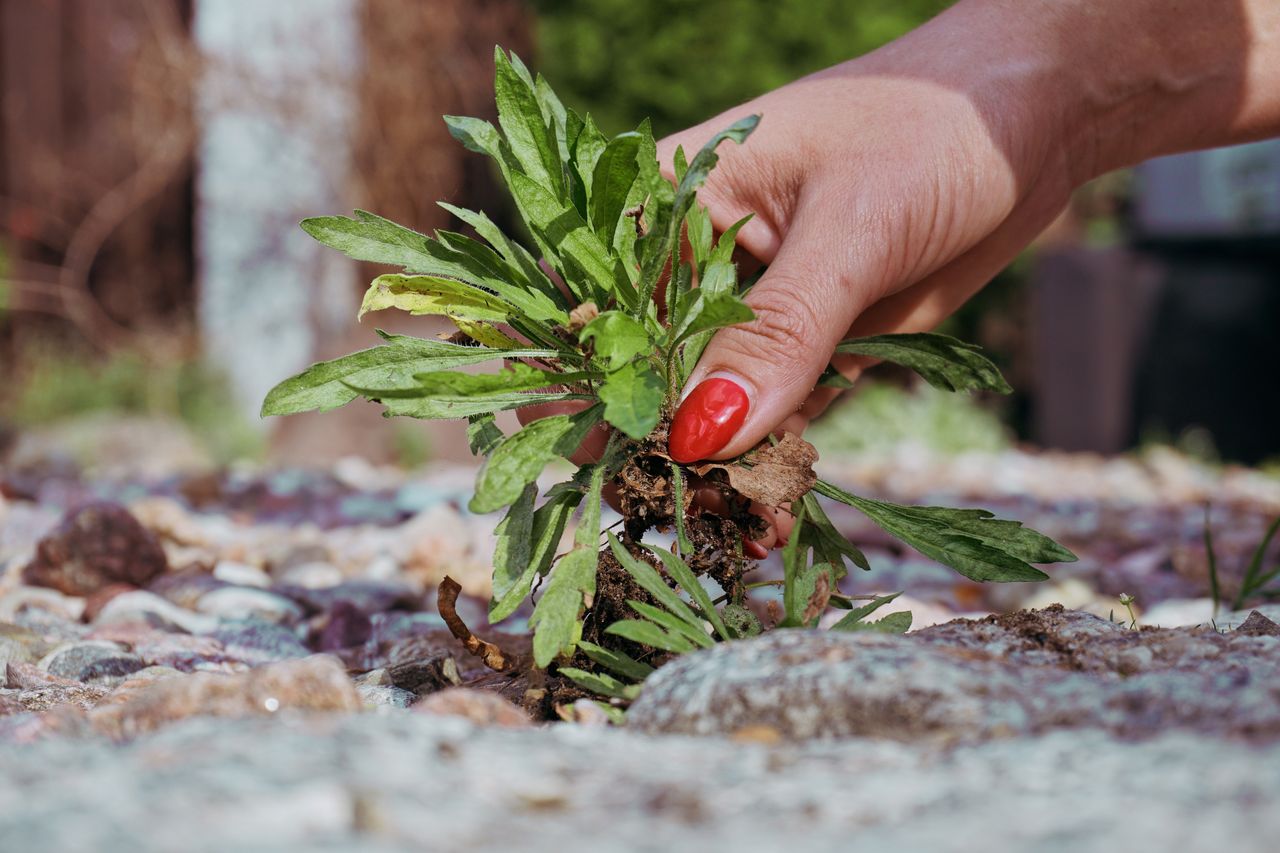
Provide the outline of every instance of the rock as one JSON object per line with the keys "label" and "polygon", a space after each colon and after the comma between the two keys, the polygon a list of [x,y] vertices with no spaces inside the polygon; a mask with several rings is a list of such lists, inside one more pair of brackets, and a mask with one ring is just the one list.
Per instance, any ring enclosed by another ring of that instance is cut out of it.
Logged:
{"label": "rock", "polygon": [[41,635],[26,628],[9,623],[0,622],[0,672],[9,662],[26,663],[34,663],[50,651],[52,647]]}
{"label": "rock", "polygon": [[308,589],[322,589],[340,584],[344,579],[341,570],[326,562],[308,562],[299,565],[295,565],[277,572],[273,573],[278,582],[283,585]]}
{"label": "rock", "polygon": [[196,609],[201,612],[227,619],[237,619],[254,618],[273,623],[290,623],[300,620],[305,613],[301,607],[289,599],[266,590],[247,587],[226,586],[207,593],[198,600]]}
{"label": "rock", "polygon": [[326,651],[351,648],[361,646],[367,642],[372,633],[371,618],[351,604],[344,602],[338,602],[328,612],[314,620],[312,626],[312,646],[319,651]]}
{"label": "rock", "polygon": [[1222,614],[1214,619],[1214,624],[1220,631],[1231,631],[1242,625],[1256,612],[1273,622],[1280,623],[1280,603],[1260,605],[1249,609]]}
{"label": "rock", "polygon": [[163,667],[183,671],[208,668],[210,664],[241,663],[238,659],[228,654],[220,642],[210,637],[196,636],[154,629],[138,623],[120,623],[97,627],[88,638],[125,644],[150,667]]}
{"label": "rock", "polygon": [[1280,637],[1280,625],[1255,610],[1249,616],[1244,622],[1234,629],[1235,633],[1253,636]]}
{"label": "rock", "polygon": [[399,610],[418,610],[422,602],[422,596],[402,582],[354,580],[323,588],[313,588],[280,584],[273,588],[274,592],[286,596],[314,612],[325,612],[339,605],[345,605],[367,616]]}
{"label": "rock", "polygon": [[216,628],[219,622],[215,617],[186,610],[149,591],[136,590],[118,595],[110,600],[101,610],[94,621],[95,627],[135,623],[170,631],[183,631],[194,634],[207,632]]}
{"label": "rock", "polygon": [[329,656],[315,656],[304,659],[268,665],[242,674],[222,675],[203,673],[157,681],[136,692],[130,692],[121,702],[102,705],[90,714],[89,721],[95,731],[117,740],[125,740],[180,720],[195,716],[234,717],[259,716],[288,711],[319,712],[354,712],[362,707],[361,698],[338,661]]}
{"label": "rock", "polygon": [[26,712],[43,712],[66,706],[78,709],[89,709],[107,697],[109,691],[105,687],[83,684],[48,673],[30,664],[11,663],[6,666],[5,686],[11,691],[10,696],[18,701]]}
{"label": "rock", "polygon": [[121,505],[109,503],[92,503],[70,512],[56,529],[38,543],[35,556],[23,571],[24,580],[29,584],[52,588],[69,595],[85,596],[113,583],[143,585],[167,569],[167,559],[158,541]]}
{"label": "rock", "polygon": [[215,565],[212,575],[216,579],[231,585],[264,588],[271,585],[271,577],[263,570],[254,566],[230,560],[222,560]]}
{"label": "rock", "polygon": [[227,587],[227,583],[216,578],[199,566],[192,566],[159,578],[149,586],[149,590],[176,605],[190,611],[195,610],[200,600],[210,592]]}
{"label": "rock", "polygon": [[19,586],[4,593],[0,600],[0,620],[10,622],[18,622],[24,614],[41,613],[58,620],[69,622],[76,622],[80,620],[86,608],[86,600],[81,597],[67,596],[55,590],[33,586]]}
{"label": "rock", "polygon": [[394,663],[384,670],[392,685],[410,692],[417,696],[422,696],[461,684],[457,663],[451,655],[441,654],[430,657]]}
{"label": "rock", "polygon": [[1189,629],[1135,631],[1086,614],[1051,608],[972,622],[960,620],[904,636],[785,630],[683,656],[652,675],[628,715],[628,726],[647,732],[729,735],[756,727],[769,727],[788,739],[870,737],[967,741],[1067,728],[1094,727],[1128,737],[1147,737],[1169,729],[1259,737],[1280,737],[1280,707],[1272,690],[1280,674],[1280,639]]}
{"label": "rock", "polygon": [[373,710],[400,709],[407,709],[417,698],[414,693],[392,686],[364,684],[356,686],[366,709]]}
{"label": "rock", "polygon": [[312,653],[291,630],[282,626],[255,620],[247,620],[239,622],[224,624],[208,634],[208,637],[220,643],[228,657],[254,666],[306,657]]}
{"label": "rock", "polygon": [[63,645],[53,650],[40,661],[38,666],[53,675],[79,682],[92,682],[129,675],[145,667],[146,663],[138,656],[130,653],[118,644],[102,641],[84,641]]}
{"label": "rock", "polygon": [[84,611],[82,617],[87,623],[95,621],[105,606],[118,596],[137,590],[137,588],[129,584],[117,583],[103,587],[86,598]]}
{"label": "rock", "polygon": [[528,728],[534,723],[525,712],[513,703],[492,692],[459,687],[453,687],[433,693],[417,702],[413,709],[416,713],[462,717],[479,726],[494,726],[512,728]]}

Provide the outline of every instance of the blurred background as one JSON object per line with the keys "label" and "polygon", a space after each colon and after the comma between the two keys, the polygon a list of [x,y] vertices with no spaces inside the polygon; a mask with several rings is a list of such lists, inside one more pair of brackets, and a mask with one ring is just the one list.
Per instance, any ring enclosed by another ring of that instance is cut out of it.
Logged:
{"label": "blurred background", "polygon": [[[372,273],[309,240],[295,225],[304,216],[366,208],[421,230],[459,227],[435,200],[503,212],[505,199],[482,158],[467,153],[447,135],[441,113],[491,116],[492,45],[499,43],[529,59],[573,107],[589,112],[612,134],[650,115],[659,134],[671,132],[810,71],[870,51],[948,6],[936,0],[650,0],[42,0],[0,0],[0,458],[9,469],[131,460],[164,473],[247,460],[282,465],[322,465],[350,455],[406,467],[470,459],[457,426],[383,420],[375,406],[358,404],[328,415],[260,421],[257,406],[271,385],[310,363],[373,344],[375,324],[430,337],[436,327],[386,315],[354,323],[358,297]],[[1027,253],[949,323],[947,330],[993,351],[1017,392],[1000,400],[951,398],[884,370],[853,393],[862,405],[838,407],[814,433],[824,451],[858,453],[911,440],[937,454],[999,450],[1018,444],[1107,454],[1170,443],[1199,459],[1272,466],[1280,456],[1280,351],[1273,331],[1280,316],[1280,145],[1265,143],[1156,161],[1092,183]]]}

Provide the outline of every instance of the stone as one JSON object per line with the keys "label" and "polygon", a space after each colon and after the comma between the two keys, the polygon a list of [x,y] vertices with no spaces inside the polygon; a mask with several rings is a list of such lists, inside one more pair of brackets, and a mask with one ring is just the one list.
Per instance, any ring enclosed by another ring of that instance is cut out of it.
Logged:
{"label": "stone", "polygon": [[1205,629],[1133,630],[1083,613],[1051,608],[976,621],[960,620],[904,636],[785,630],[684,655],[652,675],[628,713],[628,726],[644,732],[731,735],[750,728],[769,727],[788,739],[861,737],[971,741],[1064,728],[1097,728],[1127,737],[1147,737],[1170,729],[1258,738],[1280,738],[1280,706],[1273,688],[1280,678],[1280,638],[1216,633]]}
{"label": "stone", "polygon": [[157,539],[121,505],[103,502],[89,504],[68,513],[58,527],[39,542],[32,560],[22,572],[26,583],[55,589],[68,595],[85,596],[113,583],[125,583],[142,586],[167,569],[167,558]]}
{"label": "stone", "polygon": [[208,664],[243,663],[227,652],[219,641],[210,637],[197,636],[154,629],[138,623],[120,623],[99,626],[89,635],[89,639],[96,639],[125,644],[150,667],[163,667],[183,671],[208,668]]}
{"label": "stone", "polygon": [[187,610],[195,610],[200,600],[208,593],[229,586],[226,582],[216,578],[202,567],[195,565],[160,577],[148,587],[149,590],[176,605]]}
{"label": "stone", "polygon": [[8,622],[18,622],[23,615],[43,614],[53,619],[72,622],[80,621],[86,607],[86,601],[83,597],[69,596],[52,589],[33,586],[19,586],[4,593],[0,600],[0,620]]}
{"label": "stone", "polygon": [[312,653],[289,628],[255,620],[245,620],[221,625],[206,636],[221,644],[228,658],[254,666],[306,657]]}
{"label": "stone", "polygon": [[366,709],[377,711],[396,709],[407,709],[417,698],[414,693],[392,686],[364,684],[356,686]]}
{"label": "stone", "polygon": [[113,643],[99,640],[78,642],[62,645],[50,652],[39,662],[38,666],[53,675],[79,682],[92,682],[129,675],[147,666],[142,658],[125,650],[123,646]]}
{"label": "stone", "polygon": [[290,623],[300,620],[305,613],[301,607],[289,599],[266,590],[247,587],[226,586],[207,593],[197,601],[196,609],[200,612],[228,619],[254,618],[273,623]]}
{"label": "stone", "polygon": [[338,661],[330,656],[313,656],[305,659],[268,665],[236,675],[202,673],[156,681],[141,690],[129,692],[122,701],[101,705],[88,718],[94,730],[115,740],[126,740],[180,720],[196,716],[233,717],[261,716],[284,712],[353,712],[362,709],[361,698]]}
{"label": "stone", "polygon": [[274,577],[283,585],[308,589],[322,589],[340,584],[344,579],[342,573],[338,568],[327,562],[306,562],[273,572]]}
{"label": "stone", "polygon": [[201,633],[213,630],[218,624],[218,620],[212,616],[196,613],[178,606],[154,593],[143,590],[135,590],[117,595],[104,605],[94,621],[95,628],[112,625],[136,623],[166,630],[184,631],[190,633]]}
{"label": "stone", "polygon": [[271,585],[271,578],[266,572],[259,568],[248,564],[229,560],[221,560],[215,566],[212,573],[214,578],[232,585],[265,588]]}
{"label": "stone", "polygon": [[410,692],[417,696],[422,696],[448,688],[460,685],[461,681],[456,660],[450,654],[439,654],[429,657],[393,663],[384,670],[392,685]]}
{"label": "stone", "polygon": [[0,669],[10,662],[25,663],[34,663],[50,651],[52,647],[40,634],[18,625],[0,621]]}
{"label": "stone", "polygon": [[1280,625],[1255,610],[1247,618],[1244,622],[1234,629],[1235,633],[1253,636],[1280,637]]}
{"label": "stone", "polygon": [[495,726],[509,728],[526,728],[533,725],[531,718],[515,704],[492,692],[459,687],[453,687],[433,693],[418,701],[412,708],[417,713],[461,717],[479,726]]}

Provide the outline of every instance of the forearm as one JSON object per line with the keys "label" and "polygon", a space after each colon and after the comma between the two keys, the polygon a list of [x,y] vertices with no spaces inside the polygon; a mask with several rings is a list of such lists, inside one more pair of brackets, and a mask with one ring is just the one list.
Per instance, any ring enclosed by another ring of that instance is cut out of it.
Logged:
{"label": "forearm", "polygon": [[1280,3],[1275,0],[964,0],[917,31],[859,62],[859,68],[897,76],[905,72],[959,88],[989,112],[989,125],[1014,148],[1028,139],[1048,140],[1059,149],[1076,184],[1113,169],[1166,153],[1238,143],[1280,134]]}

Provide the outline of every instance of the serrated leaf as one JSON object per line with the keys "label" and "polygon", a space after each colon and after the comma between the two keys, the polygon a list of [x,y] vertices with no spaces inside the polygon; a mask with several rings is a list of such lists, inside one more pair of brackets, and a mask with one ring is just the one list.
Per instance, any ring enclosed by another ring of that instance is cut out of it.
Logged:
{"label": "serrated leaf", "polygon": [[525,486],[534,481],[548,463],[558,457],[568,457],[578,446],[592,427],[600,420],[602,407],[598,405],[571,415],[557,415],[534,421],[506,439],[494,449],[479,472],[475,493],[470,502],[471,511],[481,513],[493,511],[509,504],[518,498]]}
{"label": "serrated leaf", "polygon": [[721,614],[728,630],[732,633],[734,637],[739,639],[758,635],[763,632],[763,627],[757,617],[747,608],[739,604],[730,603],[725,606]]}
{"label": "serrated leaf", "polygon": [[630,438],[638,440],[645,438],[655,427],[659,420],[667,386],[646,362],[637,360],[607,375],[597,391],[598,397],[605,407],[604,416],[607,421]]}
{"label": "serrated leaf", "polygon": [[401,390],[385,389],[372,393],[369,399],[384,404],[386,417],[410,417],[420,419],[460,419],[482,414],[521,408],[549,403],[592,400],[588,395],[569,392],[557,393],[533,393],[519,392],[494,394],[481,397],[444,399],[420,396],[414,389]]}
{"label": "serrated leaf", "polygon": [[900,592],[877,597],[865,605],[853,609],[837,622],[831,626],[831,630],[855,630],[852,626],[862,621],[877,610],[899,597],[903,593]]}
{"label": "serrated leaf", "polygon": [[593,181],[596,164],[608,144],[608,140],[596,125],[589,113],[585,118],[582,129],[575,141],[573,152],[575,171],[583,182],[584,197],[582,201],[582,210],[589,211],[587,199],[593,191]]}
{"label": "serrated leaf", "polygon": [[724,640],[731,639],[724,623],[715,608],[710,596],[686,563],[670,551],[656,546],[645,546],[662,561],[667,572],[678,585],[688,595],[699,609],[699,615],[708,621],[719,636]]}
{"label": "serrated leaf", "polygon": [[694,263],[699,270],[703,269],[712,252],[714,236],[710,216],[706,208],[695,202],[690,208],[686,218],[686,234],[689,241]]}
{"label": "serrated leaf", "polygon": [[429,272],[434,261],[429,244],[431,238],[376,215],[362,210],[355,210],[353,219],[337,215],[307,218],[301,222],[302,229],[319,242],[336,249],[357,260],[399,266],[417,272]]}
{"label": "serrated leaf", "polygon": [[[853,495],[819,479],[814,488],[816,492],[856,508],[889,533],[923,554],[953,568],[965,576],[977,581],[1015,582],[1044,580],[1048,576],[1011,552],[1044,554],[1049,551],[1040,540],[1052,541],[1031,530],[1032,537],[1014,537],[1010,543],[1005,540],[1015,522],[997,523],[989,528],[980,528],[981,524],[993,524],[980,511],[925,507],[906,507]],[[955,526],[955,513],[961,513],[962,526]]]}
{"label": "serrated leaf", "polygon": [[573,681],[580,686],[592,693],[626,701],[634,700],[639,694],[639,686],[625,684],[604,673],[591,673],[580,669],[569,667],[559,667],[557,672]]}
{"label": "serrated leaf", "polygon": [[359,396],[351,386],[389,387],[409,385],[414,374],[509,357],[552,358],[557,354],[554,350],[534,349],[506,352],[421,339],[408,336],[384,336],[388,344],[358,352],[330,361],[318,363],[275,386],[263,401],[262,416],[282,415],[308,411],[325,411],[345,404]]}
{"label": "serrated leaf", "polygon": [[435,371],[418,374],[414,377],[418,386],[413,390],[422,396],[452,399],[491,395],[504,392],[528,391],[577,382],[599,375],[590,373],[564,373],[536,368],[520,362],[512,362],[496,373],[470,373],[459,371]]}
{"label": "serrated leaf", "polygon": [[715,246],[708,258],[708,264],[716,263],[732,265],[732,257],[736,244],[736,237],[743,226],[752,219],[754,214],[747,214],[724,231],[717,241]]}
{"label": "serrated leaf", "polygon": [[518,58],[509,59],[501,48],[495,48],[495,91],[499,121],[512,153],[525,175],[543,186],[556,197],[567,200],[559,147],[549,127],[534,89],[534,85],[523,65],[512,65]]}
{"label": "serrated leaf", "polygon": [[546,574],[551,565],[568,522],[584,495],[577,491],[561,491],[552,496],[534,512],[530,534],[531,545],[529,558],[518,578],[499,596],[496,588],[489,607],[489,619],[491,623],[496,623],[510,616],[528,596],[535,576]]}
{"label": "serrated leaf", "polygon": [[372,282],[363,299],[359,313],[360,317],[370,312],[394,307],[414,315],[433,315],[453,317],[474,321],[504,322],[512,316],[512,307],[501,299],[474,286],[457,280],[434,276],[389,274],[380,276]]}
{"label": "serrated leaf", "polygon": [[913,622],[912,612],[902,611],[890,614],[879,620],[872,622],[860,621],[854,622],[844,627],[833,626],[831,630],[840,630],[848,632],[867,631],[894,634],[900,634],[908,632]]}
{"label": "serrated leaf", "polygon": [[844,576],[843,562],[846,558],[863,570],[869,570],[870,566],[864,554],[837,531],[830,519],[822,508],[815,495],[810,492],[801,499],[805,506],[807,521],[803,528],[797,528],[802,539],[802,544],[812,548],[819,561],[831,563],[842,568],[835,579]]}
{"label": "serrated leaf", "polygon": [[632,188],[639,174],[639,165],[637,160],[641,139],[640,135],[633,132],[618,135],[608,142],[595,164],[589,192],[590,223],[593,229],[599,234],[606,245],[610,244]]}
{"label": "serrated leaf", "polygon": [[492,579],[492,597],[495,602],[503,600],[517,587],[529,568],[532,555],[534,504],[537,494],[536,486],[532,484],[526,486],[520,497],[512,504],[503,520],[495,527],[494,569]]}
{"label": "serrated leaf", "polygon": [[708,648],[714,645],[714,641],[701,626],[695,628],[676,615],[668,611],[641,601],[628,600],[628,605],[640,615],[646,619],[666,629],[672,633],[683,637],[699,647]]}
{"label": "serrated leaf", "polygon": [[612,310],[601,313],[579,331],[579,341],[592,341],[597,358],[604,358],[610,371],[634,360],[637,356],[649,354],[654,350],[654,343],[644,325],[621,311]]}
{"label": "serrated leaf", "polygon": [[620,676],[642,681],[654,672],[653,667],[636,660],[621,652],[604,648],[589,642],[580,641],[577,648],[590,659]]}
{"label": "serrated leaf", "polygon": [[580,612],[586,600],[595,593],[598,558],[601,495],[605,470],[604,465],[595,465],[593,471],[583,516],[575,535],[575,547],[556,564],[546,591],[535,607],[530,623],[534,628],[533,651],[536,666],[544,668],[560,654],[570,652],[581,634]]}
{"label": "serrated leaf", "polygon": [[741,299],[729,293],[718,293],[709,295],[700,288],[689,291],[690,304],[684,309],[682,324],[672,332],[672,346],[677,346],[688,338],[696,334],[754,320],[754,313]]}
{"label": "serrated leaf", "polygon": [[678,654],[692,651],[696,646],[684,636],[666,631],[651,622],[639,620],[619,620],[605,628],[605,633],[621,637],[642,645]]}
{"label": "serrated leaf", "polygon": [[613,534],[609,532],[607,536],[610,547],[616,559],[638,584],[656,600],[688,625],[702,632],[702,621],[664,580],[657,570],[644,561],[632,555]]}
{"label": "serrated leaf", "polygon": [[854,339],[843,342],[835,348],[837,353],[860,355],[894,363],[914,370],[932,386],[948,391],[985,390],[1006,394],[1012,390],[996,366],[975,346],[945,335],[929,333],[914,334],[889,334]]}
{"label": "serrated leaf", "polygon": [[467,436],[469,448],[473,455],[480,456],[487,456],[497,444],[501,442],[505,437],[502,431],[496,424],[493,414],[482,414],[470,417],[467,429]]}
{"label": "serrated leaf", "polygon": [[561,271],[566,284],[579,302],[595,300],[603,304],[616,285],[615,269],[607,249],[572,205],[557,199],[545,188],[522,174],[512,174],[511,190],[520,201],[522,210],[530,227],[546,244],[555,247],[556,256],[564,267]]}
{"label": "serrated leaf", "polygon": [[546,274],[529,251],[506,235],[484,214],[438,201],[440,206],[473,228],[498,254],[507,263],[507,269],[529,288],[544,294],[563,311],[567,304],[561,291]]}

